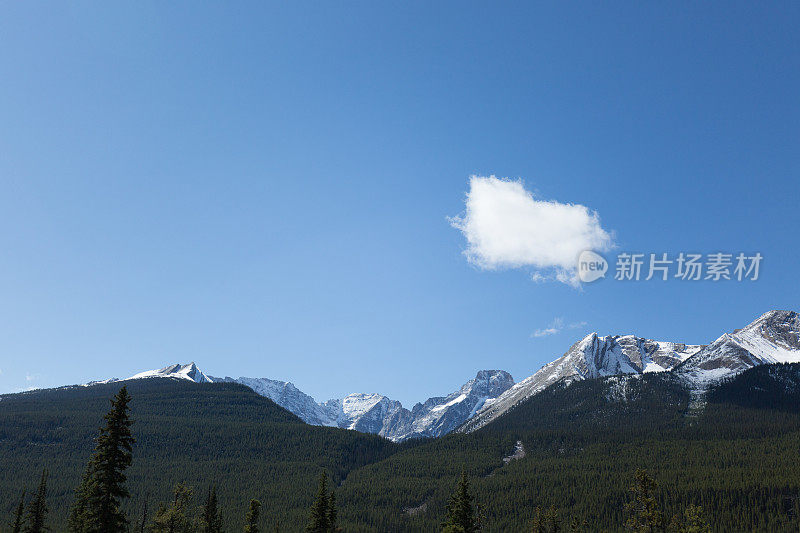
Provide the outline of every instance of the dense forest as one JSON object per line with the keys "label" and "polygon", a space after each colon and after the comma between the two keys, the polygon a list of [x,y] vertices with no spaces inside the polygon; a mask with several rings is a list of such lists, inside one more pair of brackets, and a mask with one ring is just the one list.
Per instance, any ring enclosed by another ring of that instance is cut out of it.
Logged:
{"label": "dense forest", "polygon": [[[260,515],[287,528],[305,520],[314,494],[306,488],[315,486],[322,469],[327,471],[337,484],[355,468],[378,461],[414,443],[399,445],[377,436],[340,429],[309,426],[284,409],[238,384],[202,384],[166,379],[126,381],[131,400],[132,431],[136,440],[133,449],[133,462],[128,472],[128,486],[132,496],[124,504],[131,513],[145,504],[169,500],[176,485],[181,482],[202,492],[216,483],[219,500],[226,502],[222,517],[230,530],[240,531],[250,498],[261,501]],[[37,391],[0,397],[0,513],[10,515],[22,489],[33,490],[43,468],[49,471],[48,496],[52,528],[62,532],[73,495],[93,449],[97,430],[113,396],[122,385],[112,384]]]}
{"label": "dense forest", "polygon": [[[198,384],[159,379],[125,382],[131,401],[132,463],[125,469],[127,497],[120,498],[120,512],[128,518],[130,530],[157,530],[156,516],[183,516],[189,530],[200,530],[213,496],[219,527],[227,531],[274,531],[331,530],[331,511],[338,531],[617,531],[626,530],[715,531],[798,531],[800,484],[800,365],[772,365],[753,369],[710,390],[702,400],[691,396],[674,376],[654,374],[556,384],[475,433],[450,435],[440,439],[396,444],[379,437],[339,429],[308,426],[283,409],[243,387],[231,384]],[[46,481],[47,526],[64,532],[90,458],[98,455],[98,429],[108,417],[109,401],[123,383],[30,392],[0,397],[0,511],[11,526],[22,507],[26,517]]]}

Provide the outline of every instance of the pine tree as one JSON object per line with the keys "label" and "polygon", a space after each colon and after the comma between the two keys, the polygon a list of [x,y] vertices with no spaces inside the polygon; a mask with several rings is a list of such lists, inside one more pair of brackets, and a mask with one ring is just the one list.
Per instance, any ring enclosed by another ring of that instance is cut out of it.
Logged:
{"label": "pine tree", "polygon": [[161,504],[156,514],[150,527],[150,530],[155,533],[191,533],[196,531],[195,525],[187,514],[189,510],[192,497],[192,489],[183,483],[179,483],[175,488],[173,492],[173,502],[168,506]]}
{"label": "pine tree", "polygon": [[244,528],[244,533],[259,533],[259,525],[258,527],[259,520],[260,508],[261,504],[258,500],[252,499],[250,502],[249,509],[246,516],[246,524]]}
{"label": "pine tree", "polygon": [[705,519],[702,507],[691,504],[685,510],[686,525],[683,533],[710,533],[711,529],[710,526]]}
{"label": "pine tree", "polygon": [[75,500],[70,510],[67,523],[68,530],[72,533],[86,533],[88,530],[88,525],[86,517],[86,509],[88,502],[90,488],[91,472],[91,461],[83,475],[79,484],[75,491]]}
{"label": "pine tree", "polygon": [[448,515],[442,526],[442,532],[456,532],[473,533],[477,530],[473,505],[473,497],[470,493],[469,488],[469,482],[465,471],[463,469],[461,476],[454,493],[447,506]]}
{"label": "pine tree", "polygon": [[569,522],[567,531],[571,533],[578,533],[585,532],[589,531],[588,522],[585,520],[581,520],[577,517],[573,516]]}
{"label": "pine tree", "polygon": [[46,493],[47,471],[43,470],[38,490],[36,494],[29,504],[25,519],[25,523],[22,531],[25,533],[42,533],[49,530],[45,523],[46,517],[49,510],[46,503]]}
{"label": "pine tree", "polygon": [[25,493],[24,489],[21,495],[20,500],[15,512],[13,520],[9,525],[12,533],[21,533],[23,522],[25,498],[26,493]]}
{"label": "pine tree", "polygon": [[663,530],[664,521],[655,496],[658,485],[643,469],[637,469],[635,476],[636,482],[630,489],[633,499],[625,505],[626,511],[631,514],[625,525],[626,529],[639,533],[651,533]]}
{"label": "pine tree", "polygon": [[139,533],[145,533],[147,525],[148,505],[148,497],[149,496],[145,495],[145,499],[143,505],[142,515],[137,529]]}
{"label": "pine tree", "polygon": [[214,486],[209,489],[205,505],[203,507],[203,511],[201,519],[201,532],[206,533],[222,533],[222,519],[219,513],[216,486]]}
{"label": "pine tree", "polygon": [[336,532],[338,528],[337,525],[338,512],[336,504],[336,500],[334,491],[332,490],[330,494],[328,506],[328,529],[332,532]]}
{"label": "pine tree", "polygon": [[312,533],[328,533],[330,529],[330,498],[328,494],[327,483],[327,475],[324,470],[320,477],[317,495],[310,509],[309,522],[305,531]]}
{"label": "pine tree", "polygon": [[683,515],[674,515],[668,531],[676,533],[710,533],[711,529],[709,525],[705,520],[702,507],[697,506],[690,504],[684,511]]}
{"label": "pine tree", "polygon": [[558,533],[561,528],[557,510],[552,506],[543,510],[537,507],[534,512],[534,516],[531,527],[531,533]]}
{"label": "pine tree", "polygon": [[104,417],[105,422],[96,441],[95,451],[79,486],[76,490],[76,498],[70,513],[68,524],[70,530],[74,533],[124,533],[127,529],[128,520],[120,508],[121,501],[130,496],[124,485],[126,478],[124,471],[130,466],[132,459],[132,445],[134,441],[130,431],[131,421],[128,415],[130,396],[124,386],[111,401],[111,409]]}

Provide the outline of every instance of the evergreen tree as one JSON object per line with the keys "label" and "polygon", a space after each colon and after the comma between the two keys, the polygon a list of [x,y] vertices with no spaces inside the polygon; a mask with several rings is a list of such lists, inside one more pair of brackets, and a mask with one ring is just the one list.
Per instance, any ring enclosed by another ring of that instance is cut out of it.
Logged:
{"label": "evergreen tree", "polygon": [[246,516],[246,524],[244,528],[244,533],[259,533],[259,525],[258,527],[260,510],[261,503],[257,499],[252,499],[250,502],[249,509]]}
{"label": "evergreen tree", "polygon": [[463,470],[455,491],[450,500],[447,506],[448,515],[445,521],[442,525],[443,531],[454,532],[474,533],[477,530],[473,505],[473,497],[470,493],[469,488],[469,482],[465,471]]}
{"label": "evergreen tree", "polygon": [[531,533],[558,533],[561,529],[557,510],[552,506],[543,510],[537,507],[534,512],[534,518],[532,522]]}
{"label": "evergreen tree", "polygon": [[18,506],[16,508],[13,520],[9,525],[12,533],[21,533],[22,528],[23,524],[24,506],[25,500],[25,492],[23,489]]}
{"label": "evergreen tree", "polygon": [[46,502],[46,493],[47,471],[43,470],[38,490],[28,507],[27,513],[25,519],[25,523],[22,531],[25,533],[42,533],[49,530],[45,523],[46,517],[48,512],[48,508]]}
{"label": "evergreen tree", "polygon": [[76,498],[68,521],[70,530],[74,533],[122,533],[126,531],[128,520],[120,508],[121,501],[130,495],[124,485],[126,476],[124,472],[131,463],[133,438],[130,431],[131,421],[128,415],[130,396],[124,386],[111,401],[111,409],[104,417],[105,422],[96,441],[95,451],[79,486],[76,490]]}
{"label": "evergreen tree", "polygon": [[312,533],[329,533],[331,524],[330,521],[330,505],[331,501],[328,494],[327,481],[327,473],[323,471],[320,477],[317,495],[310,509],[309,522],[305,531]]}
{"label": "evergreen tree", "polygon": [[709,525],[705,520],[702,507],[697,506],[690,504],[684,511],[683,515],[675,515],[670,524],[669,531],[676,533],[710,533],[711,529]]}
{"label": "evergreen tree", "polygon": [[329,531],[334,532],[338,530],[337,524],[338,512],[336,504],[335,492],[331,489],[328,506],[328,525]]}
{"label": "evergreen tree", "polygon": [[681,533],[710,533],[711,529],[710,526],[705,519],[702,507],[691,504],[686,509],[684,514],[686,521],[685,530]]}
{"label": "evergreen tree", "polygon": [[626,529],[639,533],[651,533],[663,530],[664,521],[655,496],[655,492],[658,487],[657,483],[649,476],[645,470],[637,469],[635,476],[636,483],[630,488],[632,499],[625,506],[626,511],[631,515],[625,524]]}
{"label": "evergreen tree", "polygon": [[222,533],[222,519],[219,513],[216,486],[212,486],[209,490],[201,518],[201,533]]}
{"label": "evergreen tree", "polygon": [[148,497],[149,496],[145,495],[145,499],[143,505],[142,515],[137,529],[138,533],[145,533],[147,525],[148,503]]}
{"label": "evergreen tree", "polygon": [[67,522],[68,531],[72,533],[86,533],[88,530],[88,525],[86,517],[86,509],[89,497],[91,470],[91,461],[83,475],[79,484],[75,491],[75,500],[70,510]]}
{"label": "evergreen tree", "polygon": [[589,531],[588,524],[587,520],[581,520],[577,517],[573,516],[570,520],[567,531],[571,533],[578,533],[585,532]]}
{"label": "evergreen tree", "polygon": [[184,484],[180,482],[174,489],[172,503],[168,506],[161,504],[156,514],[150,527],[151,531],[155,533],[191,533],[196,531],[195,525],[187,514],[189,510],[192,497],[192,489]]}

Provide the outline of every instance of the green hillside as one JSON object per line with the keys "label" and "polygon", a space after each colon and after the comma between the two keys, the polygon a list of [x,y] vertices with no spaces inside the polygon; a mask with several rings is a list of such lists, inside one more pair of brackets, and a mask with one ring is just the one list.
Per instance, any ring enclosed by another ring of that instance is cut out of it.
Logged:
{"label": "green hillside", "polygon": [[[260,498],[265,524],[279,523],[288,530],[305,521],[320,471],[325,467],[338,482],[355,468],[383,459],[402,447],[379,437],[340,429],[308,426],[283,408],[238,384],[201,384],[165,379],[126,381],[132,400],[133,433],[137,440],[128,482],[133,497],[127,506],[136,517],[146,496],[153,511],[157,502],[166,501],[174,484],[182,480],[195,487],[198,505],[210,483],[216,484],[230,530],[240,530],[249,498]],[[112,384],[37,391],[0,397],[0,516],[9,516],[22,488],[33,489],[43,466],[51,472],[49,485],[50,523],[56,531],[61,531],[73,493],[93,448],[93,440],[111,399],[122,384]],[[0,529],[8,520],[1,518]]]}
{"label": "green hillside", "polygon": [[[197,505],[210,484],[216,483],[228,531],[240,531],[249,498],[258,498],[263,504],[263,525],[279,524],[282,531],[302,531],[322,468],[333,476],[343,531],[437,531],[449,496],[463,468],[468,473],[487,531],[527,531],[537,507],[556,507],[564,518],[586,520],[592,530],[621,531],[626,515],[624,507],[637,468],[646,468],[659,483],[658,502],[668,518],[691,504],[700,505],[716,531],[797,531],[800,485],[800,365],[776,365],[752,369],[708,392],[705,406],[698,405],[671,374],[660,374],[556,384],[475,433],[398,445],[381,438],[340,429],[309,426],[270,401],[237,384],[199,384],[163,379],[128,381],[136,441],[129,481],[132,497],[127,507],[136,519],[146,496],[152,510],[179,480],[195,487]],[[22,488],[33,489],[43,466],[52,472],[50,487],[51,525],[59,532],[101,419],[120,383],[0,396],[0,512],[8,518]],[[518,440],[524,445],[525,456],[503,461],[513,454]]]}
{"label": "green hillside", "polygon": [[[525,531],[538,507],[556,506],[564,517],[585,519],[593,530],[621,531],[625,518],[624,505],[637,468],[646,468],[661,485],[659,497],[667,517],[681,511],[689,504],[701,505],[717,531],[798,531],[797,497],[800,492],[800,465],[796,459],[800,446],[800,387],[782,395],[780,405],[795,405],[795,410],[771,408],[760,399],[748,406],[748,390],[778,381],[797,380],[798,364],[756,368],[711,392],[708,403],[699,415],[689,396],[670,375],[652,374],[634,378],[612,378],[557,385],[530,399],[481,430],[469,435],[450,435],[353,472],[343,484],[340,499],[346,506],[341,514],[352,523],[381,524],[388,530],[434,530],[462,467],[470,474],[478,502],[483,506],[487,531]],[[512,454],[517,439],[523,443],[527,456],[504,465],[502,458]]]}

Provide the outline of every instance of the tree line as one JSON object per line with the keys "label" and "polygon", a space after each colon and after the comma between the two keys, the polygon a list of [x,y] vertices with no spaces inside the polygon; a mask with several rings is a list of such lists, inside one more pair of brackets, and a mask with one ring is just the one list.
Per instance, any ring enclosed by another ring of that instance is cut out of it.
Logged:
{"label": "tree line", "polygon": [[[130,395],[124,386],[111,401],[111,409],[103,418],[104,422],[95,441],[95,448],[77,487],[67,522],[69,533],[195,533],[224,533],[216,486],[210,487],[201,506],[196,510],[192,505],[194,489],[182,482],[175,486],[170,501],[161,503],[151,517],[146,499],[139,517],[133,519],[124,512],[123,503],[130,495],[126,487],[126,469],[131,465],[134,441],[129,414]],[[658,484],[643,470],[637,470],[625,511],[628,517],[623,526],[626,530],[644,533],[664,532],[675,533],[705,533],[711,530],[701,507],[690,505],[667,521],[657,498]],[[471,491],[468,475],[464,470],[446,507],[446,514],[441,525],[441,533],[476,533],[485,528],[484,517]],[[41,474],[37,490],[28,501],[23,491],[9,523],[11,533],[43,533],[48,531],[47,481],[48,473],[46,469]],[[315,498],[309,510],[306,531],[310,533],[329,533],[340,531],[335,493],[329,486],[327,473],[323,470],[320,476]],[[554,507],[536,510],[528,529],[533,533],[548,533],[590,531],[588,522],[564,516]],[[261,502],[252,498],[246,511],[244,533],[258,533],[262,531]],[[279,531],[277,524],[272,531]]]}

